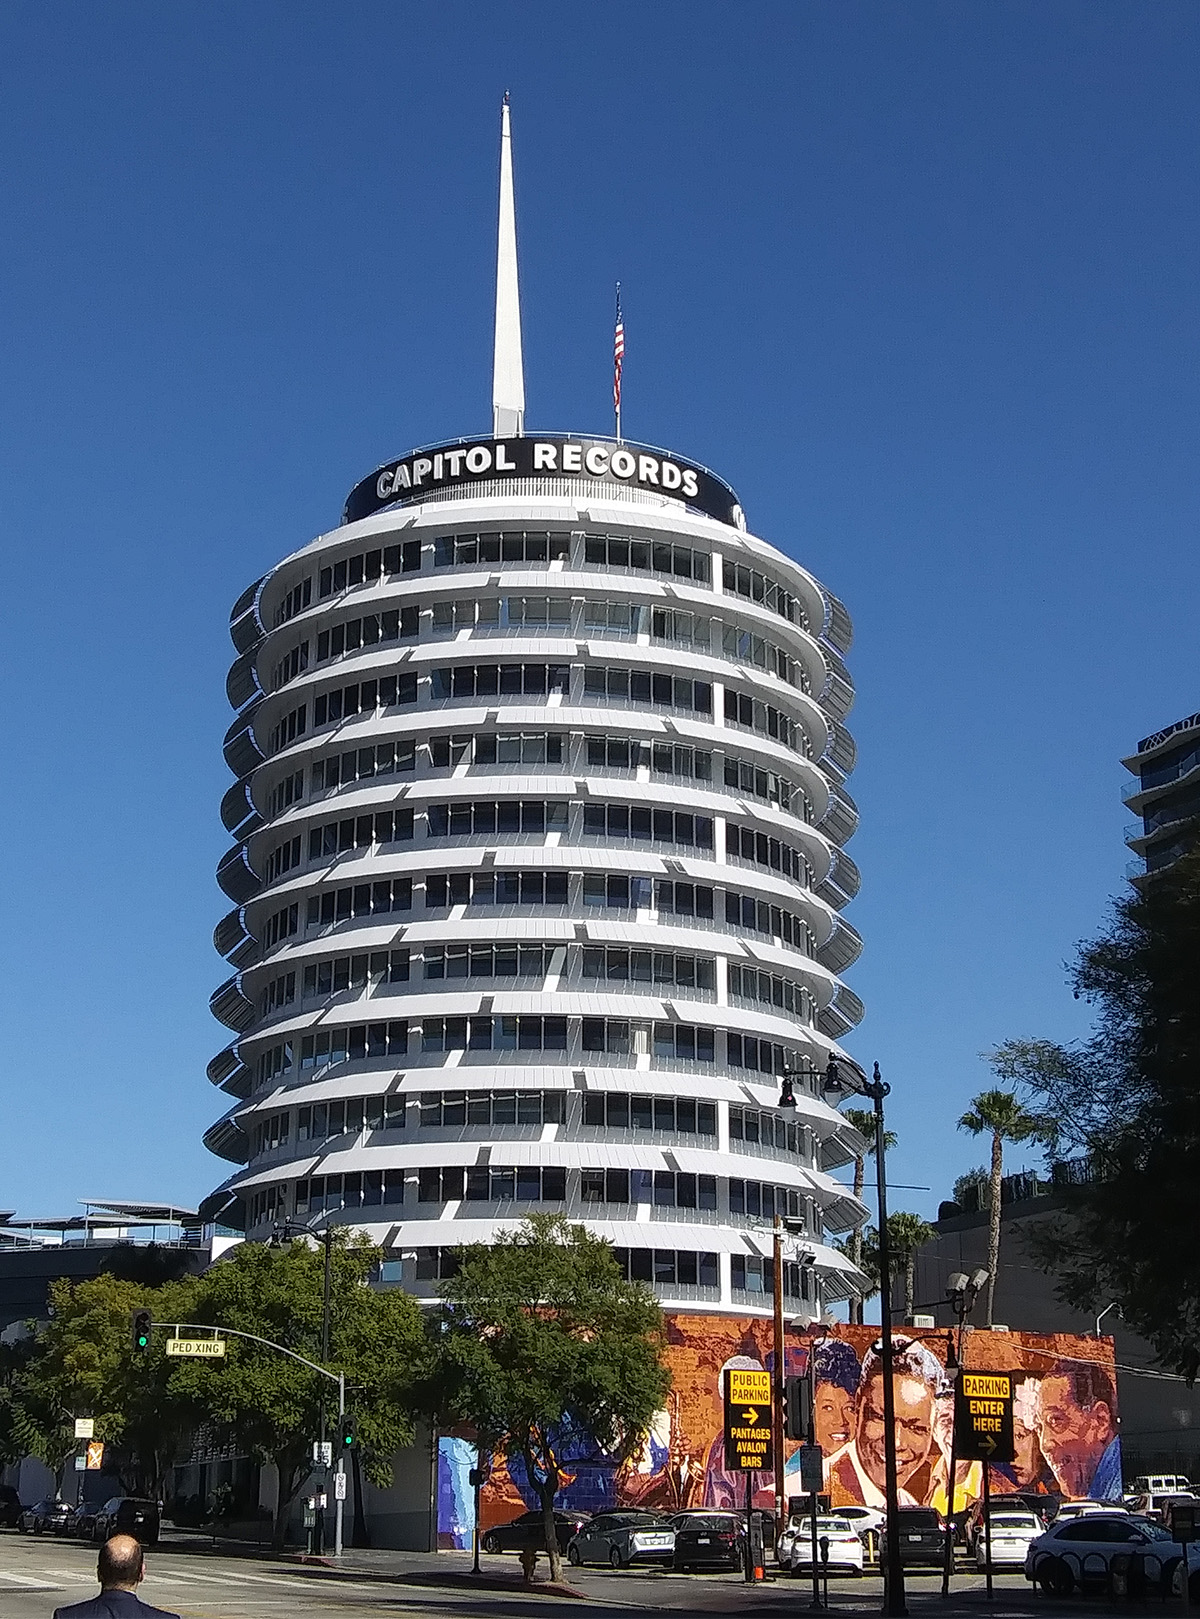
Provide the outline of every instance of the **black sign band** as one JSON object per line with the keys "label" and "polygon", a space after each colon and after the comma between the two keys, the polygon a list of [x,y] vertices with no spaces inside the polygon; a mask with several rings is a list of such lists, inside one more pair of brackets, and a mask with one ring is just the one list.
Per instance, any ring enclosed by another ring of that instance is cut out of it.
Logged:
{"label": "black sign band", "polygon": [[342,520],[350,524],[392,505],[416,502],[430,494],[461,486],[507,479],[577,479],[635,488],[668,496],[726,524],[745,529],[744,515],[733,489],[704,468],[658,450],[608,439],[550,436],[497,439],[461,440],[424,449],[382,466],[354,487],[347,499]]}

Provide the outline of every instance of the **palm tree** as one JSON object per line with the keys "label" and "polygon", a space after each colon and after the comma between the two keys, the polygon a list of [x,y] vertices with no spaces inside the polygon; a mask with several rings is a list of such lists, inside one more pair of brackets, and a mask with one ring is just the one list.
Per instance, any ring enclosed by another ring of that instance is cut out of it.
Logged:
{"label": "palm tree", "polygon": [[936,1234],[934,1228],[922,1218],[914,1213],[899,1211],[888,1216],[889,1245],[897,1267],[903,1262],[905,1281],[905,1320],[911,1321],[915,1308],[915,1262],[918,1249]]}
{"label": "palm tree", "polygon": [[[869,1143],[865,1153],[855,1155],[853,1189],[855,1198],[861,1201],[865,1180],[865,1164],[867,1156],[875,1156],[876,1124],[874,1112],[863,1109],[845,1108],[841,1116]],[[864,1269],[863,1231],[860,1227],[852,1233],[847,1250],[848,1256],[859,1269]],[[862,1324],[864,1299],[851,1300],[851,1322]],[[893,1132],[885,1130],[884,1139],[885,1150],[895,1146],[897,1138]]]}
{"label": "palm tree", "polygon": [[1003,1145],[1005,1141],[1017,1143],[1041,1136],[1045,1132],[1042,1120],[1028,1109],[1011,1093],[997,1088],[979,1094],[958,1122],[958,1128],[977,1136],[990,1133],[992,1140],[989,1201],[990,1215],[986,1327],[993,1326],[994,1295],[999,1261],[1003,1166]]}

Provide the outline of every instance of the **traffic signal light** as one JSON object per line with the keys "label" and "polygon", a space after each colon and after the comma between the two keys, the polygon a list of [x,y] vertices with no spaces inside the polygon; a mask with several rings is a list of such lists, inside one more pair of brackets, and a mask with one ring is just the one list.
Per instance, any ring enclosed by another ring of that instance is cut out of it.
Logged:
{"label": "traffic signal light", "polygon": [[812,1422],[812,1388],[808,1377],[793,1376],[785,1379],[784,1392],[785,1435],[789,1439],[806,1443],[810,1441]]}
{"label": "traffic signal light", "polygon": [[131,1324],[132,1346],[135,1351],[143,1352],[149,1349],[152,1324],[151,1312],[147,1309],[134,1309],[131,1313]]}
{"label": "traffic signal light", "polygon": [[338,1420],[338,1448],[344,1452],[348,1451],[356,1444],[356,1425],[350,1413],[343,1413]]}

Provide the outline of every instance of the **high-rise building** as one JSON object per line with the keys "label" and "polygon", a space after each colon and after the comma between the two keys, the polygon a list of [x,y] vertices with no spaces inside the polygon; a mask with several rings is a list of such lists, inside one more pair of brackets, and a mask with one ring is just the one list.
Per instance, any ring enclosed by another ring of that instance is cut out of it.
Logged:
{"label": "high-rise building", "polygon": [[749,531],[734,491],[714,473],[674,453],[608,438],[526,434],[507,107],[502,144],[493,435],[416,450],[376,470],[349,494],[343,525],[301,547],[246,590],[233,608],[227,760],[237,779],[221,805],[233,842],[218,876],[234,907],[214,935],[233,972],[211,1003],[234,1037],[208,1068],[233,1105],[204,1139],[238,1167],[204,1207],[264,1238],[278,1221],[363,1227],[390,1255],[383,1277],[433,1296],[460,1243],[488,1239],[532,1211],[561,1211],[609,1238],[627,1275],[651,1282],[668,1308],[756,1315],[770,1310],[772,1222],[788,1222],[784,1288],[789,1314],[814,1317],[863,1281],[831,1239],[860,1221],[866,1210],[831,1173],[864,1145],[820,1093],[820,1073],[863,1009],[841,978],[861,944],[841,913],[860,881],[844,846],[858,818],[845,784],[856,754],[844,722],[854,694],[843,661],[852,634],[844,606],[795,561]]}
{"label": "high-rise building", "polygon": [[1138,858],[1127,873],[1136,881],[1166,869],[1195,844],[1200,823],[1200,714],[1193,714],[1140,741],[1135,754],[1121,761],[1136,779],[1126,785],[1123,802],[1141,818],[1126,829],[1126,842]]}

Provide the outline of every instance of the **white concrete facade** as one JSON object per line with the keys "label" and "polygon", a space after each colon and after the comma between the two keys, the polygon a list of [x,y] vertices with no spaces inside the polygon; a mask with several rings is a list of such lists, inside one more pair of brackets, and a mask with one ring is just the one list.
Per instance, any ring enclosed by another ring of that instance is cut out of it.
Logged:
{"label": "white concrete facade", "polygon": [[821,1069],[862,1010],[839,976],[860,948],[841,911],[858,887],[844,844],[858,818],[843,784],[853,764],[846,610],[806,572],[766,542],[669,499],[596,481],[488,483],[391,508],[323,535],[273,568],[234,607],[228,760],[238,779],[221,808],[235,841],[218,874],[235,906],[215,934],[234,971],[212,1003],[235,1037],[208,1070],[233,1103],[205,1141],[237,1167],[204,1210],[241,1209],[249,1237],[267,1237],[276,1221],[350,1223],[387,1248],[386,1278],[433,1297],[455,1244],[488,1238],[534,1211],[561,1211],[611,1240],[629,1274],[649,1280],[670,1310],[766,1313],[773,1214],[804,1224],[788,1245],[787,1313],[815,1315],[862,1280],[832,1242],[867,1212],[832,1175],[861,1144],[810,1079],[797,1078],[795,1110],[778,1109],[781,1069]]}

